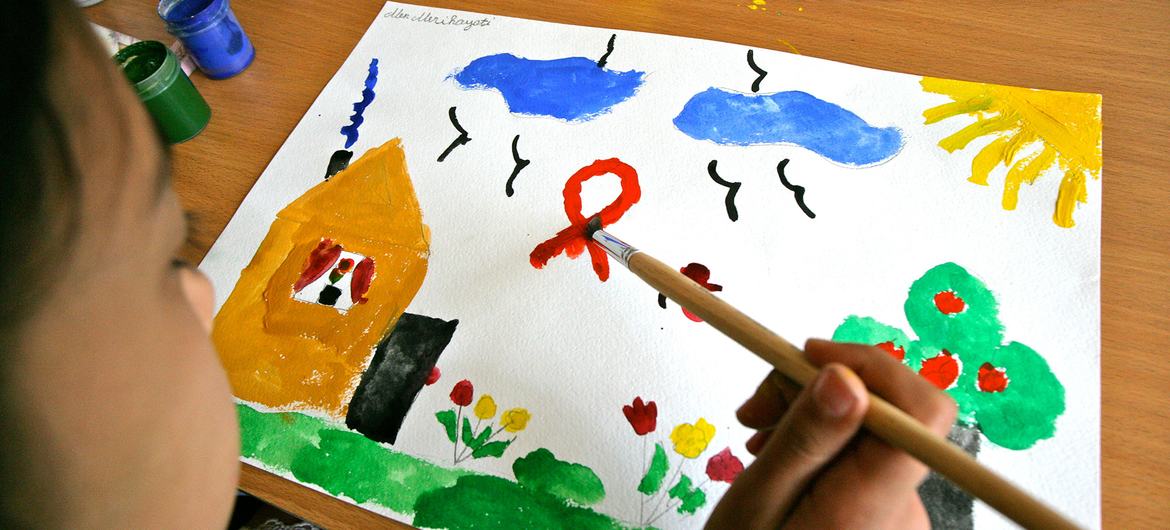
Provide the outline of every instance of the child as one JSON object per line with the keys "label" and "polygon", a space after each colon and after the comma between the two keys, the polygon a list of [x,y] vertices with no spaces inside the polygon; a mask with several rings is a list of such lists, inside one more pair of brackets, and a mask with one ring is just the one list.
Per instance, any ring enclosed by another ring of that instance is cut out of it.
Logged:
{"label": "child", "polygon": [[[0,456],[0,527],[129,528],[222,528],[229,517],[237,479],[238,434],[229,385],[207,336],[213,309],[210,283],[197,271],[173,258],[185,238],[185,217],[168,178],[169,158],[149,116],[70,1],[13,2],[0,24],[4,52],[0,100],[7,104],[0,143],[4,188],[0,211],[1,293],[0,428],[5,441]],[[747,444],[757,460],[740,476],[711,515],[710,527],[927,528],[929,523],[915,489],[927,473],[922,464],[857,430],[867,405],[865,384],[945,435],[954,417],[953,402],[878,349],[811,340],[805,347],[810,360],[823,368],[816,381],[802,392],[774,373],[737,412],[743,424],[760,430]]]}

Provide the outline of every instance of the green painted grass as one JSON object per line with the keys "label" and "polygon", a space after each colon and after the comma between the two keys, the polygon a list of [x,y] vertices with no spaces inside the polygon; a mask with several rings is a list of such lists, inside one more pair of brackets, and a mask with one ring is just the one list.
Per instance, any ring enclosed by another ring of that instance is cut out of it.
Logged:
{"label": "green painted grass", "polygon": [[299,413],[262,412],[238,403],[242,456],[260,461],[273,470],[290,473],[299,481],[318,486],[331,494],[348,497],[359,503],[370,503],[413,517],[416,526],[448,529],[541,527],[556,528],[607,529],[627,528],[620,521],[582,506],[600,501],[605,496],[602,484],[587,467],[557,460],[546,449],[538,449],[526,457],[518,459],[520,482],[457,468],[448,468],[389,448],[338,425]]}
{"label": "green painted grass", "polygon": [[386,447],[359,434],[317,418],[297,413],[263,413],[240,403],[237,407],[242,435],[241,447],[243,456],[259,460],[271,468],[290,473],[300,481],[316,485],[335,495],[344,495],[359,503],[372,503],[403,514],[413,514],[415,502],[422,493],[453,486],[459,477],[473,473],[462,469],[449,469]]}
{"label": "green painted grass", "polygon": [[583,465],[558,460],[549,450],[541,448],[522,458],[517,459],[513,464],[513,471],[518,484],[528,489],[545,492],[557,498],[567,500],[581,506],[590,506],[603,500],[605,496],[605,489],[599,477],[589,468]]}
{"label": "green painted grass", "polygon": [[455,486],[423,494],[417,506],[418,512],[413,522],[419,527],[458,530],[509,530],[519,528],[560,528],[580,530],[617,530],[627,528],[622,523],[589,509],[567,504],[560,498],[545,492],[524,487],[514,482],[498,477],[481,475],[461,477]]}

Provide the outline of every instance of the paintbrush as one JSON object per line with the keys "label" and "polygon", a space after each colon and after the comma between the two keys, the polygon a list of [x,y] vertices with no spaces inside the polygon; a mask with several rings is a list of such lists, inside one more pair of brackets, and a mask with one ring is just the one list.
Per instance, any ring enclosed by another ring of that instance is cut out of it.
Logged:
{"label": "paintbrush", "polygon": [[[1026,492],[979,463],[964,451],[933,432],[911,416],[880,397],[870,392],[868,409],[864,417],[864,426],[872,433],[891,445],[903,450],[1025,528],[1078,528],[1075,524]],[[774,366],[777,371],[801,386],[809,385],[819,370],[806,360],[802,351],[781,337],[724,301],[677,270],[625,243],[602,229],[599,217],[594,217],[587,224],[586,235],[604,248],[607,253],[656,290],[687,309],[724,334]]]}

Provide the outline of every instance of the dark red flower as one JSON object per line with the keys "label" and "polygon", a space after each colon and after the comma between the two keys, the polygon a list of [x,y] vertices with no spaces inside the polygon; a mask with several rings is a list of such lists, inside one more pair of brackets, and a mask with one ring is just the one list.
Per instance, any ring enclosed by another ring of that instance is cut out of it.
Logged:
{"label": "dark red flower", "polygon": [[714,481],[732,483],[735,479],[744,469],[742,461],[731,453],[730,448],[726,448],[710,458],[707,463],[706,472],[709,478]]}
{"label": "dark red flower", "polygon": [[458,382],[454,387],[450,395],[451,400],[457,405],[462,406],[470,405],[473,398],[473,386],[471,382],[465,379]]}
{"label": "dark red flower", "polygon": [[990,363],[985,363],[978,369],[977,380],[978,388],[984,392],[1001,392],[1005,390],[1010,380],[1003,368],[996,367]]}
{"label": "dark red flower", "polygon": [[331,239],[323,239],[307,258],[301,274],[293,286],[294,292],[298,292],[325,274],[338,259],[342,251],[342,246],[333,244]]}
{"label": "dark red flower", "polygon": [[[715,292],[722,291],[722,285],[711,283],[709,282],[711,273],[708,267],[699,263],[691,263],[680,269],[681,273],[705,288],[710,291]],[[685,308],[682,308],[684,315],[689,319],[695,322],[702,322],[702,319]]]}
{"label": "dark red flower", "polygon": [[351,301],[355,304],[361,304],[369,301],[365,296],[368,291],[375,272],[375,261],[371,258],[366,258],[357,264],[350,281],[351,295]]}
{"label": "dark red flower", "polygon": [[343,274],[349,272],[353,268],[354,264],[353,259],[349,258],[341,258],[338,263],[337,270]]}
{"label": "dark red flower", "polygon": [[623,406],[623,413],[633,428],[636,434],[640,436],[644,435],[655,430],[656,426],[657,410],[656,404],[653,400],[645,404],[641,397],[636,397],[631,405],[627,405]]}
{"label": "dark red flower", "polygon": [[440,379],[441,375],[440,369],[436,366],[433,366],[425,382],[425,385],[431,385],[435,383]]}

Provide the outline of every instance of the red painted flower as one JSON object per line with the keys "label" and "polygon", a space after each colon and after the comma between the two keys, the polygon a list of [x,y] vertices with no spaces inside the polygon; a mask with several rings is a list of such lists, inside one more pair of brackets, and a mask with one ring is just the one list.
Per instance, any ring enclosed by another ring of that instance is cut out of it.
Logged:
{"label": "red painted flower", "polygon": [[[699,263],[691,263],[680,269],[681,273],[705,288],[710,291],[715,292],[722,291],[722,286],[718,284],[709,283],[711,273],[708,267]],[[702,319],[685,308],[682,308],[684,315],[689,319],[695,322],[702,322]]]}
{"label": "red painted flower", "polygon": [[635,431],[639,437],[655,430],[656,426],[657,410],[656,404],[653,400],[645,404],[641,397],[636,397],[631,405],[627,405],[623,406],[623,413]]}
{"label": "red painted flower", "polygon": [[744,469],[742,461],[731,453],[730,448],[726,448],[708,459],[706,473],[711,480],[721,482],[732,483],[735,479]]}
{"label": "red painted flower", "polygon": [[339,260],[337,268],[338,271],[343,274],[348,273],[353,268],[354,264],[353,259],[347,258],[343,258]]}
{"label": "red painted flower", "polygon": [[431,385],[435,383],[440,379],[441,373],[440,369],[436,366],[433,366],[425,382],[425,385]]}
{"label": "red painted flower", "polygon": [[889,341],[874,345],[886,352],[896,359],[900,361],[904,360],[905,356],[905,351],[903,347],[897,346],[892,341]]}
{"label": "red painted flower", "polygon": [[996,367],[990,363],[984,363],[979,369],[977,376],[977,380],[978,388],[984,392],[1003,392],[1010,381],[1004,368]]}
{"label": "red painted flower", "polygon": [[301,274],[294,285],[294,292],[299,292],[329,271],[331,266],[337,261],[342,251],[342,246],[333,244],[331,239],[323,239],[310,254],[306,261]]}
{"label": "red painted flower", "polygon": [[450,395],[451,400],[457,405],[462,406],[467,406],[472,402],[473,396],[473,386],[471,382],[465,379],[458,382],[454,387]]}
{"label": "red painted flower", "polygon": [[940,389],[944,390],[953,385],[958,376],[960,367],[956,356],[944,349],[939,355],[933,358],[923,361],[919,374]]}
{"label": "red painted flower", "polygon": [[367,303],[369,299],[364,296],[368,291],[375,272],[375,261],[371,258],[366,258],[357,264],[350,281],[351,295],[351,301],[355,304]]}
{"label": "red painted flower", "polygon": [[950,315],[962,312],[966,306],[964,300],[956,295],[953,291],[948,290],[937,293],[934,297],[933,300],[938,310],[944,314]]}

